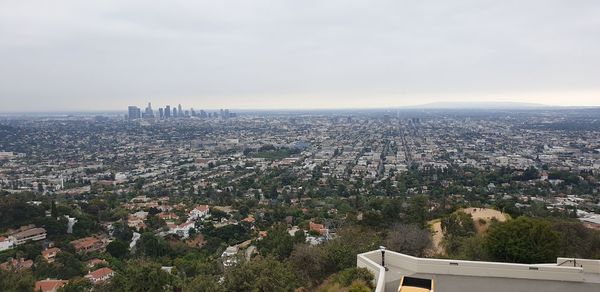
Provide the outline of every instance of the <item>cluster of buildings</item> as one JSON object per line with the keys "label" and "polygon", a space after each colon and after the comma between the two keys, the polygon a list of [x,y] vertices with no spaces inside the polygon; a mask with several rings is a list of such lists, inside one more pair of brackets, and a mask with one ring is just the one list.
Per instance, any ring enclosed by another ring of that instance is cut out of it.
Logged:
{"label": "cluster of buildings", "polygon": [[44,228],[35,227],[35,225],[26,225],[28,226],[23,226],[15,230],[10,230],[4,235],[0,237],[0,251],[4,251],[25,243],[34,241],[38,241],[46,239],[47,233]]}
{"label": "cluster of buildings", "polygon": [[203,118],[214,118],[229,119],[237,116],[237,113],[232,113],[227,109],[222,109],[218,112],[207,112],[203,110],[196,112],[193,108],[187,109],[183,109],[180,103],[177,107],[170,108],[172,106],[167,105],[158,109],[158,115],[152,108],[151,102],[148,105],[144,110],[136,106],[129,106],[127,118],[130,120],[143,119],[149,119],[151,120],[158,119],[162,120],[167,119],[188,118],[192,117]]}
{"label": "cluster of buildings", "polygon": [[[252,114],[237,116],[227,110],[210,113],[166,106],[156,113],[149,104],[144,110],[130,106],[128,116],[134,123],[121,118],[69,117],[2,120],[0,124],[10,131],[8,138],[0,137],[0,192],[16,194],[29,192],[42,196],[56,196],[75,205],[97,199],[102,192],[114,194],[127,212],[125,224],[136,232],[129,246],[133,249],[142,231],[149,230],[148,217],[156,216],[167,224],[160,230],[151,230],[158,235],[189,242],[208,220],[217,228],[235,224],[249,224],[253,229],[253,240],[229,246],[220,256],[225,267],[236,265],[240,256],[250,257],[257,252],[252,242],[269,236],[264,227],[260,230],[256,221],[264,220],[271,208],[284,205],[301,211],[305,226],[297,223],[294,217],[285,218],[291,236],[302,230],[308,243],[319,244],[335,236],[335,220],[343,220],[347,214],[340,205],[349,205],[352,199],[348,189],[332,187],[336,180],[348,188],[355,187],[353,194],[370,195],[388,181],[397,188],[396,176],[411,169],[444,168],[454,166],[484,170],[504,167],[523,172],[528,168],[563,170],[574,173],[587,172],[592,176],[600,173],[600,131],[562,131],[532,125],[553,123],[553,119],[547,115],[470,118],[458,115],[440,115],[417,118],[372,114]],[[517,207],[525,208],[537,201],[553,208],[578,208],[578,214],[589,227],[600,226],[597,216],[591,209],[597,204],[597,186],[587,194],[571,194],[566,190],[543,196],[497,193],[499,197],[517,201]],[[46,229],[34,225],[0,235],[0,252],[28,242],[43,241],[46,237]],[[76,252],[84,254],[104,250],[111,240],[110,227],[104,233],[71,241]],[[564,183],[542,171],[539,179],[522,182],[523,186],[535,187],[539,184],[554,188]],[[245,214],[232,218],[240,211],[224,205],[245,200],[256,201]],[[340,193],[339,202],[311,196],[321,188]],[[108,270],[90,271],[89,278],[105,280],[113,275]],[[60,252],[49,245],[41,256],[51,262]],[[11,259],[5,266],[28,267],[28,259]],[[211,215],[211,208],[217,208],[230,216],[217,220]],[[489,183],[486,188],[492,193],[501,188],[508,189],[510,185]],[[274,177],[282,183],[269,188],[258,184]],[[450,201],[466,201],[465,194],[457,193],[448,197]],[[39,286],[56,287],[61,280],[45,280]],[[176,123],[150,121],[178,118]],[[421,190],[407,189],[407,194],[428,189],[423,185]],[[108,226],[112,222],[98,222]],[[441,182],[447,188],[450,182]]]}
{"label": "cluster of buildings", "polygon": [[[159,191],[162,195],[200,192],[209,189],[222,194],[250,178],[273,169],[289,168],[300,183],[277,189],[278,194],[299,194],[302,183],[318,177],[320,184],[325,185],[330,177],[351,183],[361,182],[364,187],[359,191],[368,192],[370,186],[376,189],[381,182],[394,177],[412,167],[445,169],[450,166],[469,167],[480,169],[507,167],[522,171],[530,167],[596,173],[600,172],[600,133],[596,131],[562,131],[534,125],[547,125],[569,118],[542,114],[499,116],[424,115],[420,118],[370,114],[243,115],[226,121],[222,119],[183,119],[176,123],[126,123],[119,119],[100,119],[81,117],[52,118],[37,120],[10,120],[2,122],[19,129],[36,129],[1,144],[7,149],[0,157],[0,190],[12,193],[27,192],[53,193],[74,197],[92,193],[95,188],[109,188],[124,193],[132,191],[134,182],[141,182],[138,191]],[[199,116],[196,112],[166,106],[161,113],[163,118],[178,116]],[[266,205],[265,190],[248,190],[243,196],[250,198],[256,197]],[[562,181],[546,177],[544,181],[558,186]],[[220,117],[232,117],[227,109],[215,114]],[[157,118],[149,104],[144,112]],[[138,118],[138,110],[132,109],[129,116]],[[131,222],[142,227],[141,221],[131,217]],[[180,226],[179,233],[188,227]]]}

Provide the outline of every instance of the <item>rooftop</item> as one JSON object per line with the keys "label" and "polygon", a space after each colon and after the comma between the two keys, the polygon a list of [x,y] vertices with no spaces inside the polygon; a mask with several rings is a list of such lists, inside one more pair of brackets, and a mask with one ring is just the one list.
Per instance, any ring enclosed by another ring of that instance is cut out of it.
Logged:
{"label": "rooftop", "polygon": [[385,251],[385,264],[387,271],[381,266],[382,260],[382,254],[380,250],[376,250],[357,255],[357,266],[369,269],[375,276],[376,292],[389,291],[398,291],[402,276],[407,276],[426,279],[433,279],[437,290],[451,292],[473,291],[475,286],[480,291],[500,292],[511,291],[568,291],[573,292],[600,291],[600,260],[575,259],[571,258],[558,258],[556,263],[542,264],[521,264],[437,259],[419,258],[391,251]]}

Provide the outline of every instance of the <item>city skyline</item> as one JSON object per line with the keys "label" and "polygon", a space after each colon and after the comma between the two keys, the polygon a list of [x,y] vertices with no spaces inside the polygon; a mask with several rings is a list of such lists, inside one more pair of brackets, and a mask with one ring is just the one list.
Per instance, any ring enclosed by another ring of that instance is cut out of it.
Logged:
{"label": "city skyline", "polygon": [[591,2],[533,1],[500,3],[462,0],[449,3],[442,1],[426,3],[350,1],[306,4],[293,1],[172,2],[104,1],[64,1],[49,3],[37,1],[5,1],[0,4],[0,100],[4,112],[75,111],[90,110],[90,104],[99,110],[120,110],[130,104],[142,104],[149,99],[164,105],[170,100],[205,108],[262,109],[372,108],[410,106],[431,102],[466,101],[532,102],[553,105],[582,106],[600,106],[600,84],[595,76],[600,75],[600,43],[596,37],[600,32],[600,4]]}
{"label": "city skyline", "polygon": [[127,109],[127,116],[128,120],[145,119],[161,119],[159,120],[174,118],[187,118],[191,117],[208,118],[219,118],[226,119],[237,116],[237,113],[232,113],[229,109],[209,110],[198,109],[197,111],[192,107],[188,108],[184,107],[180,104],[171,108],[168,104],[163,107],[159,107],[155,111],[152,107],[152,103],[148,102],[147,106],[143,109],[135,105],[129,105]]}

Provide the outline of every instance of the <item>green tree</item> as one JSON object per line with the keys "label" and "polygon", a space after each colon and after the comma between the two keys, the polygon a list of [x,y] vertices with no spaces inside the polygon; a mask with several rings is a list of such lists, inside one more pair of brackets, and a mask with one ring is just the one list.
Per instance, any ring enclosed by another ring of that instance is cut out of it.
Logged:
{"label": "green tree", "polygon": [[186,283],[183,288],[183,292],[194,292],[203,291],[208,292],[225,291],[219,284],[217,280],[214,276],[198,275]]}
{"label": "green tree", "polygon": [[113,291],[142,292],[159,292],[171,290],[174,281],[173,276],[162,270],[159,264],[152,262],[140,260],[136,260],[128,263],[124,271],[116,273],[115,277],[112,279],[110,287]]}
{"label": "green tree", "polygon": [[461,211],[457,211],[442,219],[441,222],[441,226],[444,233],[446,235],[461,237],[473,236],[475,233],[475,226],[471,215]]}
{"label": "green tree", "polygon": [[294,237],[293,239],[294,243],[305,243],[306,241],[306,236],[303,230],[298,230],[294,233]]}
{"label": "green tree", "polygon": [[225,274],[224,286],[226,291],[238,291],[242,292],[249,291],[294,291],[299,285],[295,271],[288,265],[271,257],[268,258],[247,262],[237,266]]}
{"label": "green tree", "polygon": [[355,227],[347,227],[339,230],[338,237],[323,244],[323,248],[327,256],[327,261],[333,265],[333,272],[356,266],[356,254],[365,252],[371,250],[376,249],[381,243],[379,236],[373,231],[371,229]]}
{"label": "green tree", "polygon": [[27,271],[19,271],[11,270],[5,271],[7,270],[0,269],[0,291],[15,292],[25,291],[29,291],[33,290],[35,280],[31,273]]}
{"label": "green tree", "polygon": [[53,200],[51,204],[51,214],[52,218],[56,219],[58,216],[58,211],[56,206],[56,202]]}
{"label": "green tree", "polygon": [[146,256],[155,258],[164,256],[169,254],[169,247],[164,239],[156,236],[152,232],[147,232],[142,234],[139,240],[136,244],[137,249],[136,253]]}
{"label": "green tree", "polygon": [[312,246],[305,244],[297,244],[289,258],[288,262],[297,272],[299,277],[303,282],[308,283],[309,288],[316,285],[322,281],[332,272],[334,268],[328,260],[324,249],[318,246]]}
{"label": "green tree", "polygon": [[166,222],[162,219],[156,215],[149,215],[148,214],[146,223],[148,227],[152,230],[156,230],[158,229],[166,226]]}
{"label": "green tree", "polygon": [[126,242],[130,241],[132,239],[133,233],[131,229],[124,222],[118,221],[120,222],[116,222],[113,224],[113,228],[112,235],[117,239]]}
{"label": "green tree", "polygon": [[64,279],[68,279],[85,274],[85,265],[73,254],[66,251],[61,251],[56,257],[54,264],[57,266],[58,270],[57,278]]}
{"label": "green tree", "polygon": [[562,218],[557,218],[555,219],[550,219],[552,229],[560,234],[560,240],[559,255],[565,257],[588,258],[600,258],[600,232],[592,229],[586,228],[579,220]]}
{"label": "green tree", "polygon": [[78,278],[70,280],[64,287],[63,287],[58,290],[60,292],[73,292],[88,291],[92,288],[92,284],[88,279],[84,278]]}
{"label": "green tree", "polygon": [[262,240],[258,242],[257,246],[261,254],[266,255],[270,255],[282,260],[288,257],[291,253],[293,249],[294,242],[294,238],[290,236],[285,225],[279,224],[269,230],[267,237]]}
{"label": "green tree", "polygon": [[485,243],[486,249],[493,260],[509,262],[526,263],[554,262],[559,253],[559,245],[560,235],[554,231],[549,223],[540,219],[535,219],[527,217],[521,217],[502,223],[492,225],[486,238]]}
{"label": "green tree", "polygon": [[417,224],[421,228],[425,228],[427,223],[427,217],[428,209],[427,211],[428,198],[423,195],[418,195],[413,197],[410,201],[408,212],[408,222],[413,224]]}
{"label": "green tree", "polygon": [[128,255],[129,251],[129,245],[124,242],[119,240],[115,240],[108,244],[106,251],[112,256],[116,258],[122,259],[126,257]]}
{"label": "green tree", "polygon": [[332,282],[335,282],[339,283],[343,286],[350,286],[353,282],[357,280],[366,283],[372,283],[374,276],[368,269],[364,268],[351,267],[343,270],[338,273],[332,277]]}

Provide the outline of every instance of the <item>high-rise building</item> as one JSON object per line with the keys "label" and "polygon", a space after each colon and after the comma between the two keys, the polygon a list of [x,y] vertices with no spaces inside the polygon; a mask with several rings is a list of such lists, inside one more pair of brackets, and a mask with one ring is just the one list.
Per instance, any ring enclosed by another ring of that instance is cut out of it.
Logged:
{"label": "high-rise building", "polygon": [[148,105],[145,110],[142,116],[144,118],[154,118],[154,113],[151,106],[151,104],[149,101]]}
{"label": "high-rise building", "polygon": [[176,118],[178,117],[179,113],[177,109],[178,108],[173,108],[172,113],[173,117]]}
{"label": "high-rise building", "polygon": [[179,104],[178,107],[178,113],[179,117],[183,117],[184,115],[183,113],[181,104]]}
{"label": "high-rise building", "polygon": [[200,117],[202,118],[206,118],[207,117],[207,113],[203,110],[200,110]]}
{"label": "high-rise building", "polygon": [[171,112],[170,105],[166,105],[164,115],[166,119],[171,117]]}
{"label": "high-rise building", "polygon": [[191,116],[194,117],[196,116],[196,113],[193,108],[190,109],[191,113]]}
{"label": "high-rise building", "polygon": [[141,109],[136,106],[129,106],[128,109],[128,119],[130,120],[137,119],[141,118]]}
{"label": "high-rise building", "polygon": [[160,119],[164,119],[164,110],[163,108],[159,108],[159,117]]}

